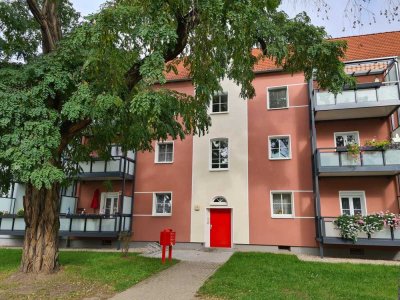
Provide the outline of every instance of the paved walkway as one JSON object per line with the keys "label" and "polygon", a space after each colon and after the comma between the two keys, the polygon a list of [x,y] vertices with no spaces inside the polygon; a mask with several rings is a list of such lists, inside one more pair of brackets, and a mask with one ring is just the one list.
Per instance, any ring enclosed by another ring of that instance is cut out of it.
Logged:
{"label": "paved walkway", "polygon": [[[234,252],[228,251],[216,250],[212,251],[200,250],[174,250],[173,257],[182,261],[179,263],[141,282],[127,290],[111,298],[113,300],[123,300],[130,299],[134,300],[138,299],[143,300],[188,300],[195,299],[195,295],[198,289],[202,286],[206,279],[214,273],[219,266],[227,261]],[[145,256],[160,257],[160,253]]]}

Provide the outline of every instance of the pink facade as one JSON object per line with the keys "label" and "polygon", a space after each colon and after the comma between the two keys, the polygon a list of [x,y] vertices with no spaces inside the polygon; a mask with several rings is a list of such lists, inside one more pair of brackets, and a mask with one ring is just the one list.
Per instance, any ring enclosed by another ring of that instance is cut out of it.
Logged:
{"label": "pink facade", "polygon": [[[137,153],[137,163],[135,189],[133,232],[133,240],[138,241],[157,241],[161,230],[165,228],[174,228],[177,232],[176,238],[177,242],[190,242],[190,225],[192,178],[192,136],[187,136],[183,141],[179,140],[174,141],[174,158],[172,163],[155,163],[155,152],[141,152]],[[153,216],[152,212],[153,208],[153,192],[171,192],[173,196],[172,212],[171,216]],[[167,87],[193,96],[194,91],[193,86],[189,80],[184,82],[168,83]],[[156,146],[154,141],[154,150]]]}
{"label": "pink facade", "polygon": [[[309,104],[308,87],[302,74],[289,75],[282,72],[278,73],[257,75],[253,83],[256,90],[256,97],[248,102],[249,157],[249,199],[250,221],[250,243],[264,245],[316,246],[315,237],[314,204],[312,189],[312,171],[309,117]],[[295,218],[286,219],[271,218],[270,190],[285,190],[294,191]],[[291,160],[269,160],[268,155],[268,136],[291,135]],[[267,91],[269,87],[283,86],[288,85],[289,109],[267,110]]]}

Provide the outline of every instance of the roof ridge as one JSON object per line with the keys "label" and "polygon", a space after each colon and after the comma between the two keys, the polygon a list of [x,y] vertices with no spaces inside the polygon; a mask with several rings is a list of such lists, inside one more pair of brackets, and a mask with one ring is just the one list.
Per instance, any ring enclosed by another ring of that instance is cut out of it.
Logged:
{"label": "roof ridge", "polygon": [[344,36],[340,37],[330,38],[327,40],[334,40],[348,38],[359,37],[373,35],[379,35],[391,33],[400,33],[400,30],[394,30],[392,31],[386,31],[374,33],[363,34],[355,35]]}

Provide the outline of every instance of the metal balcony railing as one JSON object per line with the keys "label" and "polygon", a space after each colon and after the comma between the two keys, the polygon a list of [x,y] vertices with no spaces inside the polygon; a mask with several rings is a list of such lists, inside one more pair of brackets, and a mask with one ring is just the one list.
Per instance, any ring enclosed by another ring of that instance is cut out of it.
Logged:
{"label": "metal balcony railing", "polygon": [[[368,237],[366,233],[359,232],[357,242],[353,243],[359,245],[391,246],[400,246],[400,228],[395,229],[391,227],[384,227],[383,230],[377,232]],[[351,240],[344,239],[340,236],[340,232],[333,223],[338,217],[320,217],[319,220],[321,227],[322,238],[322,242],[326,244],[353,244]]]}
{"label": "metal balcony railing", "polygon": [[323,91],[315,90],[315,105],[318,106],[338,106],[337,107],[349,104],[355,104],[361,107],[368,105],[370,106],[374,104],[379,105],[384,105],[386,103],[392,104],[393,101],[398,101],[400,105],[399,82],[395,81],[396,82],[385,82],[358,84],[355,89],[345,90],[343,92],[336,95],[327,91]]}
{"label": "metal balcony railing", "polygon": [[[128,214],[100,215],[82,214],[60,214],[60,227],[59,236],[76,236],[99,237],[116,237],[121,232],[127,232],[131,231],[131,223],[132,215]],[[0,216],[0,234],[5,235],[24,235],[25,223],[24,218],[13,214],[9,214]]]}
{"label": "metal balcony railing", "polygon": [[80,177],[115,177],[122,178],[125,173],[126,178],[131,179],[134,174],[135,161],[134,159],[122,156],[112,156],[110,160],[106,161],[99,158],[94,158],[87,162],[80,162],[79,166],[81,170]]}
{"label": "metal balcony railing", "polygon": [[351,153],[345,148],[321,148],[317,150],[317,164],[319,173],[322,174],[326,173],[328,174],[335,175],[335,173],[340,173],[344,176],[346,172],[353,172],[360,175],[395,175],[400,173],[400,149],[390,149],[382,150],[370,148],[361,148],[360,154]]}

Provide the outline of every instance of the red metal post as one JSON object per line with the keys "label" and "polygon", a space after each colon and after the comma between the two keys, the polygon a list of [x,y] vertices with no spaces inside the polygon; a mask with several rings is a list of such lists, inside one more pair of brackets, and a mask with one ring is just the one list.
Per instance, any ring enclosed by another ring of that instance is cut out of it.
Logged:
{"label": "red metal post", "polygon": [[162,264],[165,264],[166,254],[166,247],[164,244],[162,247]]}

